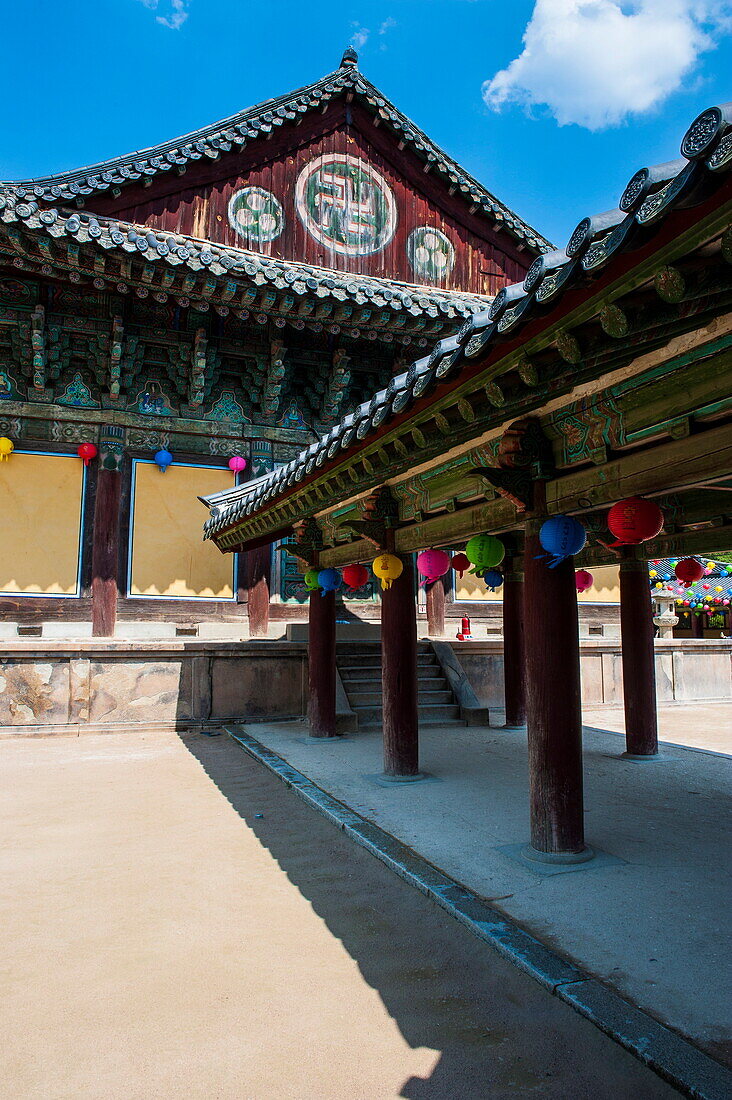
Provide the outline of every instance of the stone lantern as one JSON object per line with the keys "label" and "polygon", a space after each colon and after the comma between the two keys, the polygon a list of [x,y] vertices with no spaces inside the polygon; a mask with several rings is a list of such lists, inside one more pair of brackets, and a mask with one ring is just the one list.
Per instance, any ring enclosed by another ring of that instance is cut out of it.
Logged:
{"label": "stone lantern", "polygon": [[676,594],[668,588],[664,587],[663,589],[654,590],[652,594],[654,614],[653,621],[658,629],[658,635],[661,639],[668,638],[673,638],[673,628],[679,623],[679,618],[675,611]]}

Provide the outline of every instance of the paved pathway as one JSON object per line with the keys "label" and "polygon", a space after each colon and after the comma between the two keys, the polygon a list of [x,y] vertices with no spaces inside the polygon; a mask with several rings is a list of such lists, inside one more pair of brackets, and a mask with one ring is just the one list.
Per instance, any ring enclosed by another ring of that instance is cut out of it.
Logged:
{"label": "paved pathway", "polygon": [[0,1096],[5,1100],[378,1100],[392,1097],[443,1100],[537,1096],[565,1100],[669,1097],[677,1094],[582,1018],[472,937],[468,932],[308,807],[227,739],[126,736],[8,740],[0,744],[0,883],[0,1024]]}
{"label": "paved pathway", "polygon": [[[433,779],[419,784],[381,786],[375,777],[382,769],[382,733],[366,731],[330,744],[305,743],[303,723],[252,724],[246,730],[325,790],[402,841],[552,946],[650,1013],[691,1038],[719,1060],[732,1062],[731,982],[729,899],[732,893],[730,796],[732,792],[732,757],[689,748],[664,745],[658,762],[636,763],[621,758],[625,740],[616,733],[584,728],[585,820],[587,841],[604,857],[568,868],[547,868],[522,862],[519,855],[529,836],[526,731],[479,727],[424,727],[420,733],[420,760]],[[708,726],[720,745],[724,731],[729,749],[732,738],[732,706],[685,708],[688,733],[699,742]],[[681,708],[670,708],[676,736],[682,736]]]}

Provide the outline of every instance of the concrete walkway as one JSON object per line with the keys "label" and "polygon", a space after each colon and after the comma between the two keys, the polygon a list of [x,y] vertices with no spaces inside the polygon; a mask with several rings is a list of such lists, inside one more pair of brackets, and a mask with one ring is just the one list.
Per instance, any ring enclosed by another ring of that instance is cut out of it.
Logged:
{"label": "concrete walkway", "polygon": [[[247,731],[325,790],[383,828],[547,943],[663,1022],[680,1031],[721,1062],[732,1061],[732,1030],[729,997],[730,804],[732,757],[678,745],[684,736],[698,744],[706,739],[732,747],[732,705],[664,708],[660,728],[674,732],[675,746],[664,745],[660,761],[638,764],[621,759],[625,740],[613,732],[585,728],[586,840],[600,853],[593,862],[560,869],[527,864],[520,852],[528,837],[528,790],[525,732],[495,728],[425,728],[421,734],[421,764],[433,778],[417,784],[383,786],[377,778],[382,765],[379,733],[364,733],[329,744],[304,743],[302,724],[250,725]],[[606,711],[590,715],[594,721],[608,720]],[[615,724],[622,725],[622,712],[612,712]]]}
{"label": "concrete walkway", "polygon": [[439,1100],[523,1097],[663,1100],[676,1094],[642,1065],[564,1004],[479,942],[458,924],[321,817],[227,739],[144,734],[9,740],[0,743],[0,928],[0,1096],[5,1100],[379,1100],[392,1097]]}

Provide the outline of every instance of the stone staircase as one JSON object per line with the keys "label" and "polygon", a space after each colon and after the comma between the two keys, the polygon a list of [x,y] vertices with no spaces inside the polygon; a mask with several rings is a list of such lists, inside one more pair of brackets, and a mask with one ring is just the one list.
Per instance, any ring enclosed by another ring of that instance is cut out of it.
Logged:
{"label": "stone staircase", "polygon": [[[337,643],[337,666],[350,706],[358,717],[359,729],[374,728],[382,724],[382,711],[381,650],[380,643]],[[419,726],[433,725],[462,726],[466,723],[460,719],[460,710],[431,645],[419,642],[417,651]]]}

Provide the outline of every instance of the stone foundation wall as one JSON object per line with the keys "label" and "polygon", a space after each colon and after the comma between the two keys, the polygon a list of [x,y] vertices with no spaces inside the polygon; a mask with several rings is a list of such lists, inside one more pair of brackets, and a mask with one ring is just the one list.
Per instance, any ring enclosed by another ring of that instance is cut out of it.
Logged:
{"label": "stone foundation wall", "polygon": [[305,645],[276,642],[190,643],[13,643],[6,644],[0,663],[0,733],[47,734],[139,730],[144,727],[192,732],[220,720],[298,717],[306,712],[307,656]]}
{"label": "stone foundation wall", "polygon": [[[732,700],[732,643],[729,639],[711,640],[682,639],[664,640],[655,639],[657,696],[659,703]],[[621,648],[619,642],[611,640],[581,640],[580,657],[583,706],[622,705],[623,701]],[[501,640],[484,642],[454,642],[453,648],[481,704],[493,708],[503,708],[503,654]]]}
{"label": "stone foundation wall", "polygon": [[[217,642],[198,640],[174,642],[57,642],[30,640],[5,643],[0,661],[0,734],[41,734],[122,731],[138,732],[145,727],[192,732],[217,722],[302,717],[307,711],[307,646],[301,641]],[[728,640],[656,640],[657,694],[660,702],[732,700],[732,643]],[[584,640],[580,648],[584,706],[622,705],[621,649],[618,643],[608,640]],[[499,710],[503,705],[503,656],[501,639],[452,644],[480,705]]]}

